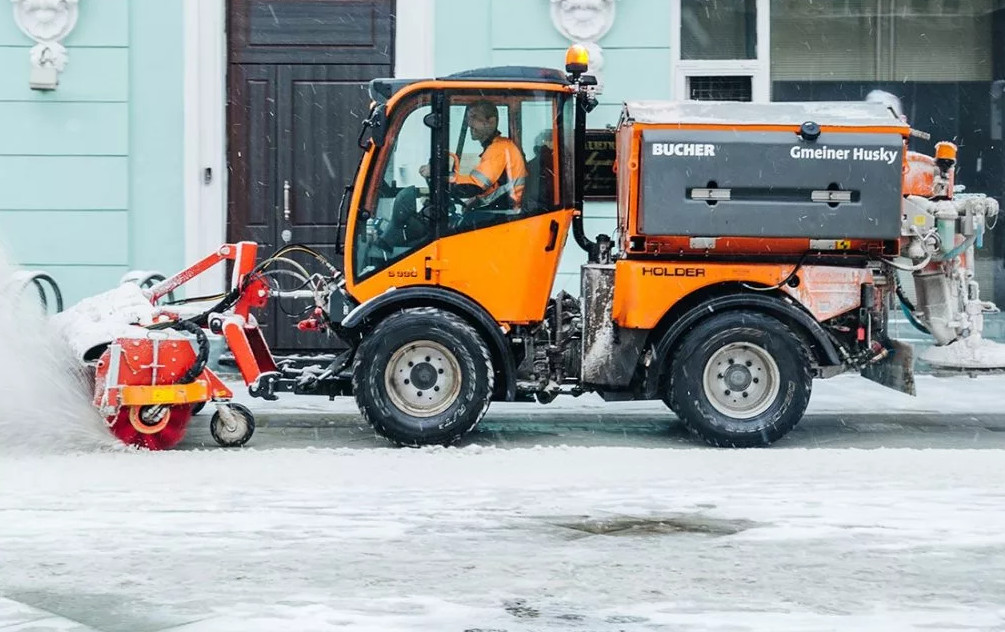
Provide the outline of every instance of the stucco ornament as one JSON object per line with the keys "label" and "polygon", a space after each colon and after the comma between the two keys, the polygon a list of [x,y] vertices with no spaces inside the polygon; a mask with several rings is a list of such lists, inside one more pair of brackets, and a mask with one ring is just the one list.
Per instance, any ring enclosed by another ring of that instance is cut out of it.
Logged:
{"label": "stucco ornament", "polygon": [[78,0],[11,0],[13,4],[15,22],[24,34],[36,42],[30,53],[32,64],[37,68],[53,68],[58,71],[63,71],[68,61],[67,52],[61,41],[70,34],[76,25],[79,14]]}
{"label": "stucco ornament", "polygon": [[551,7],[551,17],[555,27],[561,34],[572,42],[586,46],[590,54],[590,73],[599,76],[603,66],[603,51],[598,41],[605,36],[613,25],[615,17],[615,0],[549,0]]}

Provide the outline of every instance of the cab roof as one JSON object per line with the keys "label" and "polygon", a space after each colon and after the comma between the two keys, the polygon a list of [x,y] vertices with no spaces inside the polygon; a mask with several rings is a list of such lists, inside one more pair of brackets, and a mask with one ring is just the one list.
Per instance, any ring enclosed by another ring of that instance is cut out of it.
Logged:
{"label": "cab roof", "polygon": [[[520,66],[501,66],[484,68],[464,71],[436,78],[440,81],[471,81],[504,82],[545,83],[566,85],[570,84],[568,77],[560,70],[540,67]],[[370,95],[375,101],[386,102],[397,92],[408,86],[421,81],[426,81],[431,79],[405,79],[379,78],[371,81],[370,86]]]}

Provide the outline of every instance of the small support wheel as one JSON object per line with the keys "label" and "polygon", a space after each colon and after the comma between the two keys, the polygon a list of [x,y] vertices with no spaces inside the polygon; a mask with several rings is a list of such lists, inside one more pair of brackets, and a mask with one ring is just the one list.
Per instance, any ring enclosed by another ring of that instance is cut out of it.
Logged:
{"label": "small support wheel", "polygon": [[538,403],[547,405],[553,402],[557,397],[559,393],[548,391],[539,391],[535,393],[535,397]]}
{"label": "small support wheel", "polygon": [[213,439],[222,447],[240,447],[247,443],[253,435],[255,428],[254,416],[248,408],[238,403],[228,403],[220,406],[213,415],[210,422],[210,429]]}

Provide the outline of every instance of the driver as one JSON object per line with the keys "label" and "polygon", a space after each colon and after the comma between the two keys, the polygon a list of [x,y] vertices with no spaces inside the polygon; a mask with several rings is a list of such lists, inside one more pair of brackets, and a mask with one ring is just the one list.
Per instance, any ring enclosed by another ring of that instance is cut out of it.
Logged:
{"label": "driver", "polygon": [[[488,100],[481,100],[473,103],[467,108],[466,119],[472,138],[482,144],[483,148],[478,165],[468,174],[450,174],[451,193],[467,200],[467,209],[486,210],[520,210],[527,174],[527,168],[521,150],[512,140],[501,135],[498,129],[498,108]],[[425,165],[420,168],[420,175],[429,178],[429,166]]]}

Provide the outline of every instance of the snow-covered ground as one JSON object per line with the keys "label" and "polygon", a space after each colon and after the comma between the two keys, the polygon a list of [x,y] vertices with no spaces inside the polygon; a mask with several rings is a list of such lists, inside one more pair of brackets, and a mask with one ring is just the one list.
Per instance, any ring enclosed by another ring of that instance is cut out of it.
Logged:
{"label": "snow-covered ground", "polygon": [[471,446],[462,449],[266,450],[0,456],[0,630],[212,631],[287,630],[445,631],[482,630],[978,630],[1005,629],[1005,460],[998,450],[673,450],[596,447],[504,450]]}
{"label": "snow-covered ground", "polygon": [[[1005,630],[1005,450],[891,450],[887,449],[786,449],[741,451],[620,447],[599,444],[503,449],[474,445],[453,449],[269,449],[268,434],[251,449],[150,453],[125,450],[108,437],[76,376],[65,370],[68,356],[38,314],[21,314],[0,299],[0,472],[0,630],[186,632],[353,630],[368,631],[730,630]],[[890,421],[922,415],[1001,415],[1004,378],[919,379],[918,399],[848,376],[817,383],[808,414],[863,414]],[[532,403],[492,406],[545,423],[563,416],[662,419],[670,415],[659,402],[607,404],[588,396],[543,407]],[[359,421],[352,399],[283,397],[278,403],[251,401],[255,412],[296,420],[336,414]]]}

